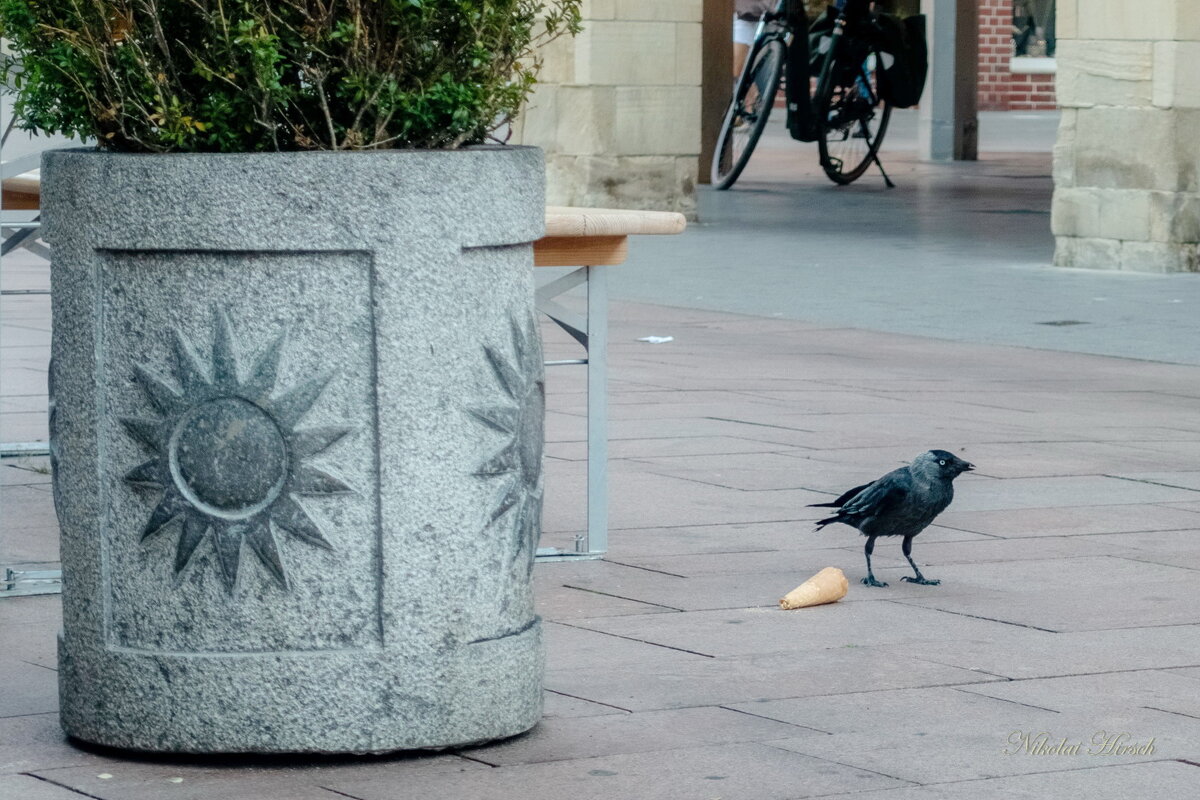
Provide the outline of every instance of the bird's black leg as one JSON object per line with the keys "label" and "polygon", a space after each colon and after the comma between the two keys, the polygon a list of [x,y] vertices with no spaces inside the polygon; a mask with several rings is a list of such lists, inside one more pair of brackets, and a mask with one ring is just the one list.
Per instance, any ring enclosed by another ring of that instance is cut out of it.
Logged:
{"label": "bird's black leg", "polygon": [[868,576],[862,580],[862,583],[869,586],[884,587],[889,585],[885,582],[878,581],[874,576],[871,566],[871,556],[873,551],[875,540],[875,536],[868,536],[864,549],[868,571]]}
{"label": "bird's black leg", "polygon": [[903,576],[902,580],[923,585],[939,585],[941,580],[933,579],[926,579],[921,573],[918,567],[911,557],[912,537],[907,537],[903,539],[902,549],[903,553],[915,572],[915,577]]}

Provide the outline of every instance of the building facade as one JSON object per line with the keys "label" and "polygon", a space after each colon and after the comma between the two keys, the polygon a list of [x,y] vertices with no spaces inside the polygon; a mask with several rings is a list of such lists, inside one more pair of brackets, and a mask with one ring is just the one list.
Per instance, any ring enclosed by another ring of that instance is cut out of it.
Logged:
{"label": "building facade", "polygon": [[1195,0],[1058,0],[1058,94],[1063,110],[1054,158],[1054,195],[1051,224],[1057,241],[1055,263],[1064,266],[1163,272],[1200,272],[1200,15]]}
{"label": "building facade", "polygon": [[584,0],[584,29],[576,38],[562,37],[543,49],[543,69],[538,86],[514,132],[515,141],[542,147],[547,154],[547,203],[592,207],[625,207],[677,211],[694,217],[700,146],[701,43],[703,0]]}
{"label": "building facade", "polygon": [[[979,20],[980,49],[968,48],[970,64],[953,65],[977,71],[979,107],[1038,108],[1062,106],[1062,121],[1055,151],[1052,226],[1057,242],[1055,263],[1065,266],[1152,271],[1200,271],[1197,250],[1200,235],[1200,17],[1196,0],[923,0],[935,12],[967,14],[973,5]],[[562,38],[545,49],[543,77],[513,138],[546,149],[549,203],[672,210],[694,216],[696,183],[701,170],[701,136],[704,26],[729,25],[733,0],[584,0],[584,31],[574,39]],[[1054,93],[1047,73],[1019,63],[1024,58],[1054,62]],[[1032,10],[1034,34],[1021,44],[1020,39],[1022,9]]]}

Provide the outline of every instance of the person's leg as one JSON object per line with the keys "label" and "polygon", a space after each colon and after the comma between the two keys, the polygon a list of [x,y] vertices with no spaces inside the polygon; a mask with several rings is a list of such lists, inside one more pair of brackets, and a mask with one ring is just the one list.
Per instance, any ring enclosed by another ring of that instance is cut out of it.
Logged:
{"label": "person's leg", "polygon": [[735,79],[740,75],[753,43],[758,23],[754,21],[743,20],[735,17],[733,23],[733,75]]}
{"label": "person's leg", "polygon": [[733,75],[735,79],[739,76],[743,68],[750,49],[749,45],[734,41],[733,47]]}

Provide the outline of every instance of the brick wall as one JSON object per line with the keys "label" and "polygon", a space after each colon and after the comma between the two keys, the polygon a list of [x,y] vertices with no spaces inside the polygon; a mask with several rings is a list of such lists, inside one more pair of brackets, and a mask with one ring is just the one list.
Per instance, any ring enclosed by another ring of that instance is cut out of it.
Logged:
{"label": "brick wall", "polygon": [[1012,0],[979,0],[979,47],[978,106],[980,110],[1050,110],[1056,107],[1055,76],[1051,74],[1012,73],[1010,67],[1013,51],[1012,28]]}

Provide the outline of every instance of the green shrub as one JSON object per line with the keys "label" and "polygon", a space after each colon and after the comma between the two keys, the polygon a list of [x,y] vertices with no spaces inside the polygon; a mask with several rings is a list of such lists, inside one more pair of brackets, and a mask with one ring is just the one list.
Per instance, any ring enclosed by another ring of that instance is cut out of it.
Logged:
{"label": "green shrub", "polygon": [[97,140],[105,148],[129,152],[198,151],[237,152],[279,150],[398,148],[451,148],[482,141],[515,114],[533,86],[540,65],[533,48],[562,33],[579,31],[579,0],[276,0],[0,0],[0,25],[11,50],[0,64],[3,79],[16,89],[15,114],[21,128]]}

